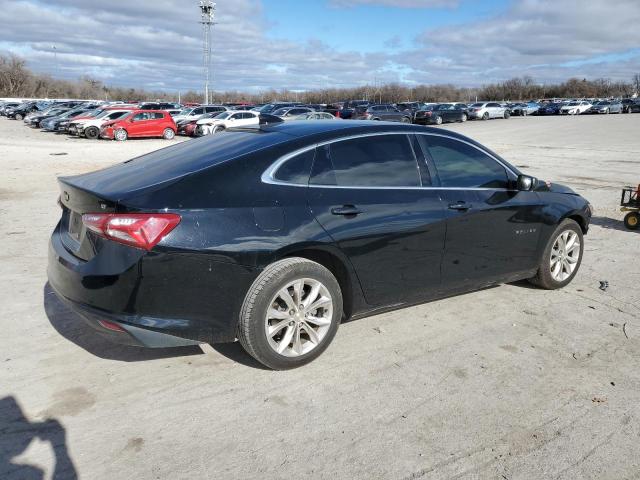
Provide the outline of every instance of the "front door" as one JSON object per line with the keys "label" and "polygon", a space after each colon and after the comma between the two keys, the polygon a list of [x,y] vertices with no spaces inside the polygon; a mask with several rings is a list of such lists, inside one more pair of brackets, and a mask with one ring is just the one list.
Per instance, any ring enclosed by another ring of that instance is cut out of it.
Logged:
{"label": "front door", "polygon": [[543,220],[543,209],[537,193],[514,190],[516,175],[487,153],[475,146],[450,137],[433,135],[419,135],[420,144],[427,152],[436,171],[447,215],[447,233],[442,268],[442,280],[444,288],[470,287],[502,281],[534,269],[537,262],[536,254]]}
{"label": "front door", "polygon": [[367,302],[372,306],[394,304],[430,296],[438,290],[440,285],[440,269],[445,233],[444,213],[439,191],[422,187],[431,183],[425,164],[419,165],[414,154],[413,139],[406,134],[387,134],[341,140],[318,148],[308,191],[308,203],[317,220],[351,261],[360,281]]}

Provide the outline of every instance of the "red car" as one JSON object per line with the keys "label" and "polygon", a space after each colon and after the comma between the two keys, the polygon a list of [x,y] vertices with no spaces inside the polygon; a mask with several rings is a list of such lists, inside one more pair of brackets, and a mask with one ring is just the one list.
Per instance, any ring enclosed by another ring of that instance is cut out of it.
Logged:
{"label": "red car", "polygon": [[195,120],[179,128],[179,133],[183,134],[187,136],[195,136],[195,132],[197,128],[197,121]]}
{"label": "red car", "polygon": [[132,110],[130,114],[121,119],[105,123],[101,128],[100,133],[100,138],[112,139],[123,141],[131,137],[161,137],[167,139],[174,139],[177,128],[173,119],[169,113],[165,111],[153,110]]}

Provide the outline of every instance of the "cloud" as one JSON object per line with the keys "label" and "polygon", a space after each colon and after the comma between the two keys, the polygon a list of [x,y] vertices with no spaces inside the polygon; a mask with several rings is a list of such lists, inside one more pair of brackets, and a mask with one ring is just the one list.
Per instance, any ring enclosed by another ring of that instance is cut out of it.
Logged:
{"label": "cloud", "polygon": [[334,7],[345,8],[364,6],[379,6],[399,8],[453,8],[459,6],[459,0],[330,0],[330,5]]}
{"label": "cloud", "polygon": [[[411,42],[401,31],[383,32],[388,39],[383,51],[368,53],[358,52],[346,46],[332,47],[317,38],[318,31],[311,28],[307,40],[295,42],[279,35],[283,25],[276,29],[266,18],[261,0],[234,0],[230,2],[219,1],[213,36],[214,89],[254,91],[285,88],[299,90],[319,88],[357,86],[377,82],[444,83],[471,86],[528,74],[540,82],[563,80],[570,76],[601,77],[629,80],[633,73],[638,73],[640,62],[640,4],[635,0],[515,0],[500,15],[426,30]],[[112,85],[183,91],[202,88],[202,49],[198,10],[195,4],[170,0],[89,2],[77,0],[0,0],[0,10],[8,20],[0,31],[0,50],[14,51],[27,58],[30,68],[68,78],[90,75]],[[388,4],[396,7],[454,5],[452,1],[330,0],[335,4]],[[57,66],[52,49],[56,44]]]}

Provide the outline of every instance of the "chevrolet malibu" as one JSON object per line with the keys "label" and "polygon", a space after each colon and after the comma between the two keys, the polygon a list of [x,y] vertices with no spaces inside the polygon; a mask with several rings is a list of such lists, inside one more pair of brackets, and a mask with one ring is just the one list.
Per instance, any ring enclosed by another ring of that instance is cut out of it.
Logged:
{"label": "chevrolet malibu", "polygon": [[457,133],[399,123],[318,121],[292,122],[235,129],[166,148],[100,171],[60,179],[62,216],[50,240],[48,278],[54,291],[100,333],[120,343],[151,347],[239,341],[249,354],[273,370],[298,367],[318,357],[332,341],[342,320],[356,318],[503,283],[527,279],[544,289],[558,289],[572,282],[580,266],[591,213],[589,202],[568,188],[529,177],[489,149]]}

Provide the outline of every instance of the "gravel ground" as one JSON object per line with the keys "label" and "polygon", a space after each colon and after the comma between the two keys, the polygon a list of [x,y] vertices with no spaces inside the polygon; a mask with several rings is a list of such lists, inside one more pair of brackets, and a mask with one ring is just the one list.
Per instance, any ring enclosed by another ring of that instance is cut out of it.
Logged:
{"label": "gravel ground", "polygon": [[[522,284],[506,285],[344,324],[330,348],[314,363],[295,371],[273,372],[261,369],[236,344],[174,350],[142,350],[110,345],[97,338],[57,301],[46,284],[47,239],[58,218],[56,175],[85,173],[179,141],[133,140],[123,143],[74,139],[29,129],[18,122],[0,118],[0,260],[1,272],[0,304],[5,312],[0,340],[0,479],[20,479],[43,473],[50,479],[56,464],[62,478],[102,479],[201,478],[232,479],[564,479],[640,479],[640,288],[640,235],[623,229],[618,204],[621,186],[640,182],[640,114],[578,117],[516,118],[445,126],[485,143],[530,174],[571,186],[595,204],[596,212],[586,244],[583,266],[574,282],[564,290],[547,292]],[[598,287],[604,279],[610,284],[605,292]]]}

